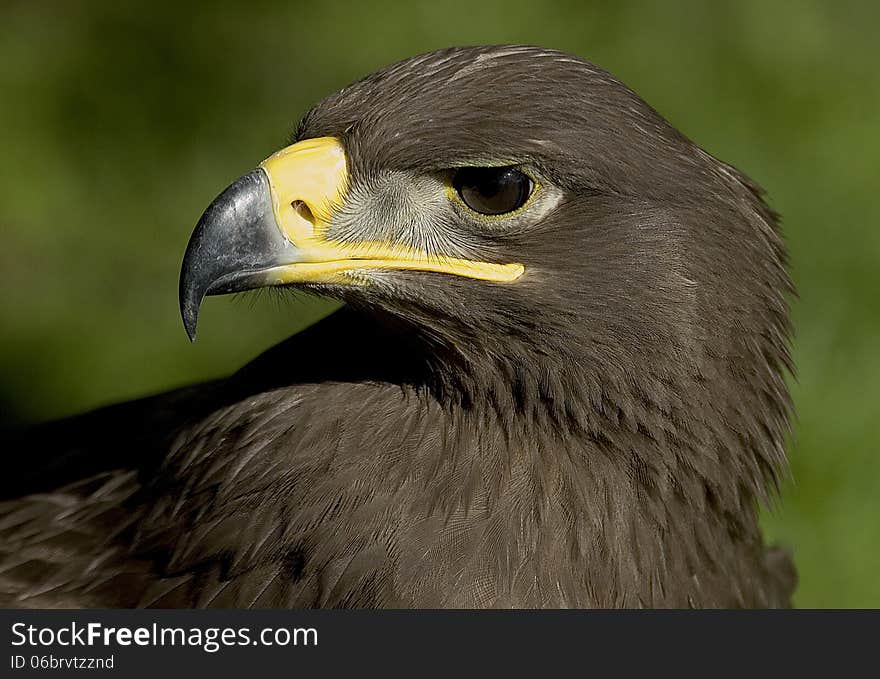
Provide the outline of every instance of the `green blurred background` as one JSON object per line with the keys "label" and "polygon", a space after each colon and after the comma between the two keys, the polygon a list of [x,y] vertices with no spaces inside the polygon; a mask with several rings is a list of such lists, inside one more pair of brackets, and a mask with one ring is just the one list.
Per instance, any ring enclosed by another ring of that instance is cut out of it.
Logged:
{"label": "green blurred background", "polygon": [[191,229],[202,210],[220,189],[284,143],[300,115],[326,94],[394,60],[447,45],[510,42],[538,43],[584,56],[613,72],[706,150],[743,170],[767,188],[772,205],[782,214],[800,297],[794,305],[798,378],[791,382],[799,418],[790,447],[794,476],[780,507],[764,514],[768,536],[794,548],[802,580],[795,603],[809,607],[880,607],[880,300],[877,271],[880,264],[880,4],[837,2],[541,2],[516,0],[380,2],[149,3],[0,1],[0,318],[0,425],[51,418],[226,373],[332,308],[327,302],[306,299],[279,304],[270,297],[214,298],[205,303],[198,344],[188,344],[177,313],[177,268]]}

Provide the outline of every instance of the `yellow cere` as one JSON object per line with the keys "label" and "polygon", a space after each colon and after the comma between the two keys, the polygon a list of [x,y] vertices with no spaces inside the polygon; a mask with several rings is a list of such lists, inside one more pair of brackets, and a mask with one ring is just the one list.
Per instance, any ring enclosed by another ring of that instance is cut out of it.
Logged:
{"label": "yellow cere", "polygon": [[348,185],[347,163],[344,149],[339,140],[331,136],[301,141],[279,151],[261,163],[269,179],[276,222],[287,239],[299,250],[302,261],[273,268],[270,274],[277,284],[304,282],[335,282],[347,272],[356,269],[392,269],[437,272],[496,282],[513,282],[523,274],[524,266],[519,263],[495,264],[426,254],[400,244],[370,241],[356,243],[332,241],[324,237],[335,210],[342,204]]}

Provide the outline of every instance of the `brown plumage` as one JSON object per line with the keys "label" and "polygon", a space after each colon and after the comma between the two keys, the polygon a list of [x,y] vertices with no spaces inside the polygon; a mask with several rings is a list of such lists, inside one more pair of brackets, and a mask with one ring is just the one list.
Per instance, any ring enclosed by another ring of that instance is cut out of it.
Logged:
{"label": "brown plumage", "polygon": [[[358,284],[310,283],[301,287],[345,300],[347,307],[275,348],[226,380],[118,406],[24,432],[13,441],[20,468],[2,480],[6,500],[0,506],[0,606],[724,607],[789,605],[795,572],[785,552],[766,549],[757,522],[757,504],[770,498],[786,468],[784,448],[790,406],[783,373],[790,368],[787,296],[792,292],[775,217],[750,179],[702,151],[610,75],[580,59],[534,47],[481,47],[444,50],[401,62],[346,88],[315,107],[298,126],[297,139],[342,138],[351,173],[346,205],[330,226],[339,241],[381,237],[442,254],[490,262],[522,261],[526,274],[512,283],[496,283],[425,271],[361,271]],[[488,225],[429,198],[433,181],[455,167],[520,165],[539,178],[547,202]]]}

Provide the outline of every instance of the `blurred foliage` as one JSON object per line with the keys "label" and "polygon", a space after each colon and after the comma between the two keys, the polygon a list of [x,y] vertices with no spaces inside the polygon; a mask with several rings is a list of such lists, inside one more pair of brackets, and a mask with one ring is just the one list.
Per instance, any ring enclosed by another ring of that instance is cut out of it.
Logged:
{"label": "blurred foliage", "polygon": [[248,307],[217,297],[206,303],[197,345],[187,343],[177,314],[176,291],[179,260],[197,216],[219,190],[285,142],[299,116],[321,97],[393,60],[451,44],[523,42],[555,47],[589,58],[614,73],[705,149],[739,167],[768,188],[771,203],[783,216],[800,298],[794,305],[798,377],[792,385],[799,418],[790,448],[794,476],[780,506],[764,516],[768,535],[794,548],[801,576],[799,606],[880,606],[880,464],[878,426],[880,402],[880,300],[877,271],[880,260],[880,74],[877,41],[880,4],[844,2],[527,2],[519,0],[442,1],[170,3],[9,0],[0,3],[0,269],[1,273],[0,406],[3,424],[49,418],[227,373],[332,308],[325,302],[306,299],[281,305],[259,297]]}

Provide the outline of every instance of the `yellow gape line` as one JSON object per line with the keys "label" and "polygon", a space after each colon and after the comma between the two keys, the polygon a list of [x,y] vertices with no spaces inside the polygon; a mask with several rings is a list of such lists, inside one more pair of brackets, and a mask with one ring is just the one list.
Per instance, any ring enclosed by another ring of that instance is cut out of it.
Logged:
{"label": "yellow gape line", "polygon": [[330,219],[343,201],[348,187],[348,175],[345,151],[338,139],[329,136],[302,141],[279,151],[262,162],[261,166],[268,176],[276,223],[284,235],[300,251],[300,261],[273,268],[271,274],[277,284],[335,280],[347,271],[358,269],[385,269],[412,270],[445,273],[476,279],[498,282],[509,282],[521,277],[525,267],[519,263],[496,264],[428,254],[400,244],[373,241],[355,242],[341,242],[326,239]]}

